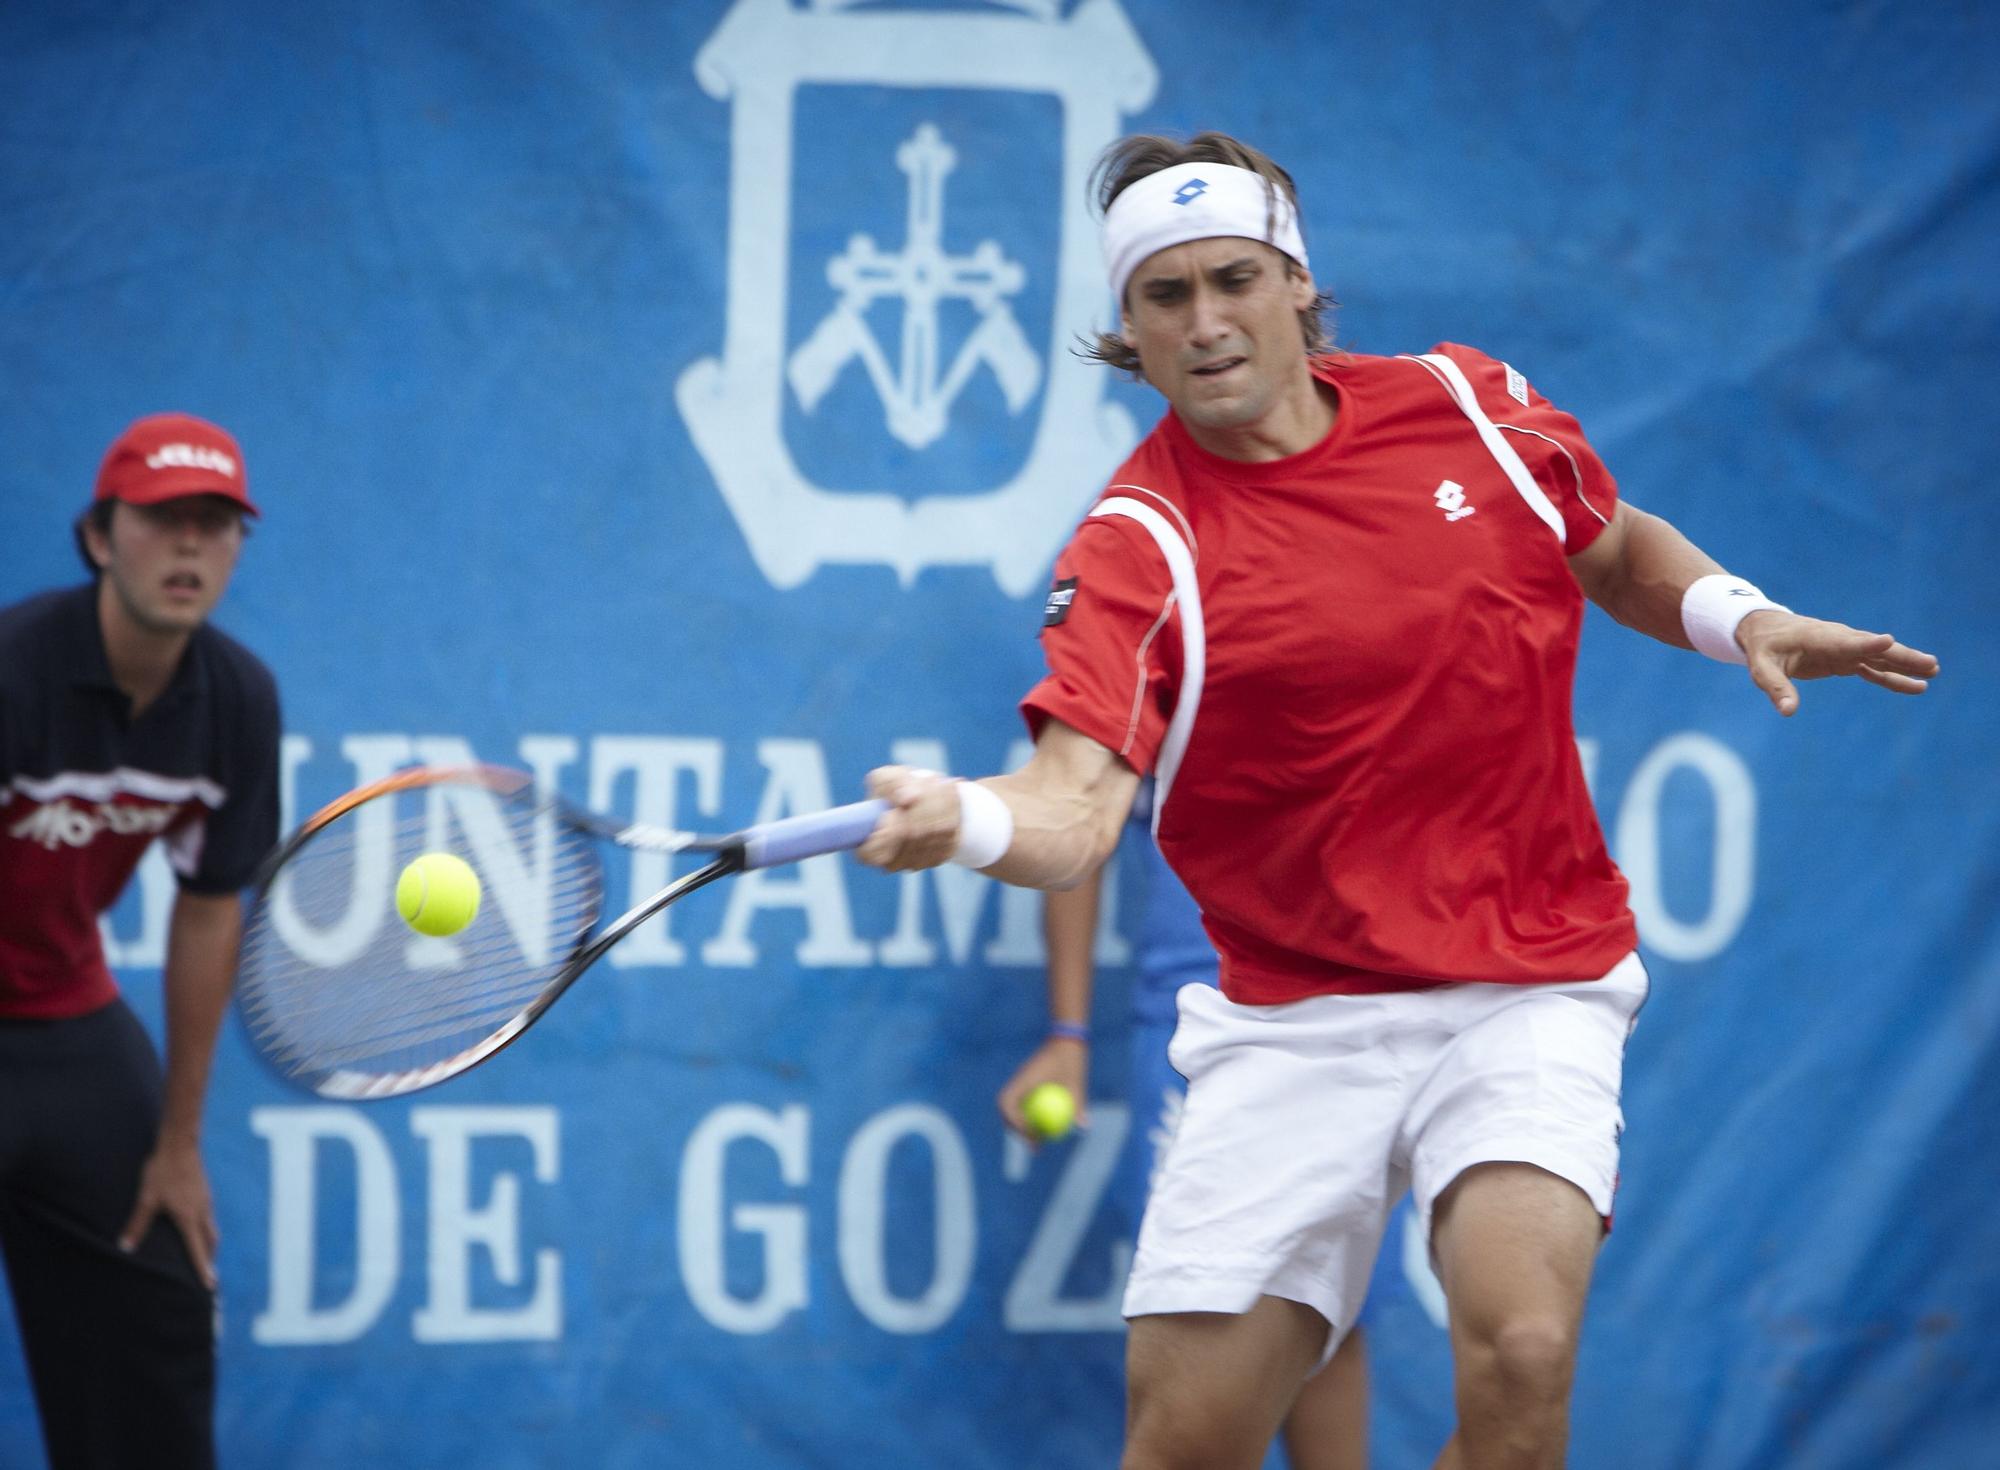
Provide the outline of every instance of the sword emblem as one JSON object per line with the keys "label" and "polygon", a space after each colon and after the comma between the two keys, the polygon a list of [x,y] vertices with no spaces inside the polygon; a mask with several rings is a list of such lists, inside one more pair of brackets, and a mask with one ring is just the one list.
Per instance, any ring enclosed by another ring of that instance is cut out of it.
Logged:
{"label": "sword emblem", "polygon": [[[924,449],[945,433],[951,407],[973,373],[982,363],[995,373],[1010,413],[1019,414],[1041,386],[1041,363],[1007,304],[1025,282],[1022,266],[1006,258],[994,240],[982,240],[969,255],[950,255],[943,245],[945,183],[958,158],[934,125],[925,122],[897,150],[896,163],[908,179],[906,238],[901,252],[884,252],[870,235],[858,235],[827,265],[827,281],[841,293],[837,304],[789,359],[787,376],[802,406],[811,413],[850,362],[860,360],[884,406],[886,426],[897,439],[913,449]],[[980,322],[940,376],[939,305],[952,300],[970,303]],[[892,367],[866,320],[870,307],[887,298],[899,298],[903,306],[900,360]]]}

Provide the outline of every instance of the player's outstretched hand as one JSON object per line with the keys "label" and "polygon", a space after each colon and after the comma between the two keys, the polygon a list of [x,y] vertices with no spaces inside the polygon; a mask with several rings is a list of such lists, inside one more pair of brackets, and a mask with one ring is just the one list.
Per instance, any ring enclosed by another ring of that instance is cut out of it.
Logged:
{"label": "player's outstretched hand", "polygon": [[1773,610],[1760,610],[1744,618],[1737,628],[1737,640],[1747,656],[1751,679],[1767,694],[1781,715],[1791,716],[1800,704],[1794,681],[1852,675],[1898,694],[1923,694],[1940,667],[1933,655],[1902,645],[1890,634],[1865,632],[1840,624]]}
{"label": "player's outstretched hand", "polygon": [[197,1146],[163,1143],[147,1160],[141,1172],[137,1203],[118,1240],[122,1250],[135,1250],[159,1213],[165,1212],[180,1231],[189,1254],[203,1281],[213,1290],[217,1283],[213,1260],[220,1241],[208,1181]]}
{"label": "player's outstretched hand", "polygon": [[1007,1126],[1035,1147],[1045,1140],[1029,1123],[1022,1110],[1023,1099],[1038,1086],[1052,1081],[1066,1088],[1077,1104],[1076,1128],[1088,1128],[1088,1047],[1083,1041],[1068,1037],[1050,1037],[1024,1061],[996,1096],[996,1104]]}
{"label": "player's outstretched hand", "polygon": [[958,843],[960,806],[955,781],[936,772],[901,766],[886,766],[870,772],[867,778],[868,795],[889,801],[892,808],[881,817],[872,833],[855,852],[858,859],[866,864],[891,871],[936,867],[950,860]]}

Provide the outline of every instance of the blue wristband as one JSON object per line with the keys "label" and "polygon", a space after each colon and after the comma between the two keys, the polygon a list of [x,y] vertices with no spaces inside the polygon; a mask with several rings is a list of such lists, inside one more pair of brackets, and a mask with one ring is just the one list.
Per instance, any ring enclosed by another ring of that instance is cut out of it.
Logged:
{"label": "blue wristband", "polygon": [[1063,1021],[1053,1021],[1049,1029],[1049,1036],[1054,1039],[1066,1039],[1087,1043],[1089,1036],[1089,1027],[1083,1023]]}

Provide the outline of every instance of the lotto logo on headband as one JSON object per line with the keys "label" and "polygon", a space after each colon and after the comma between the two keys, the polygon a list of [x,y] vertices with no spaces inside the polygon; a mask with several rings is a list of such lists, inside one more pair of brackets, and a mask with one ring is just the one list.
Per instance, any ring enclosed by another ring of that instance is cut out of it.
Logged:
{"label": "lotto logo on headband", "polygon": [[1303,271],[1310,269],[1295,205],[1283,190],[1254,171],[1230,165],[1204,162],[1175,165],[1139,179],[1124,189],[1106,210],[1102,232],[1103,253],[1112,290],[1121,301],[1134,270],[1152,254],[1189,241],[1221,237],[1242,237],[1266,244],[1294,260]]}

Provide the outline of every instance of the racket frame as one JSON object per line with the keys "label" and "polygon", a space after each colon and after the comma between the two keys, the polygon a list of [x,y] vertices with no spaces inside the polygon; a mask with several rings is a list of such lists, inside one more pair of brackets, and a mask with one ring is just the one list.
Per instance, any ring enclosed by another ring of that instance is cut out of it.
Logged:
{"label": "racket frame", "polygon": [[[575,807],[553,794],[541,793],[540,802],[571,827],[632,851],[711,854],[707,864],[674,880],[601,929],[580,931],[568,958],[529,1003],[480,1041],[436,1062],[388,1073],[337,1066],[318,1070],[281,1063],[260,1043],[258,1026],[245,1021],[256,1052],[286,1081],[326,1098],[351,1101],[376,1100],[424,1090],[477,1066],[510,1045],[542,1016],[582,973],[636,928],[684,896],[731,874],[855,846],[887,804],[873,801],[768,823],[723,836],[705,836],[636,824],[620,824]],[[366,802],[382,796],[458,782],[483,786],[506,798],[530,792],[534,782],[528,774],[496,765],[447,766],[412,766],[348,792],[319,809],[267,857],[255,878],[254,922],[284,866],[323,829]]]}

